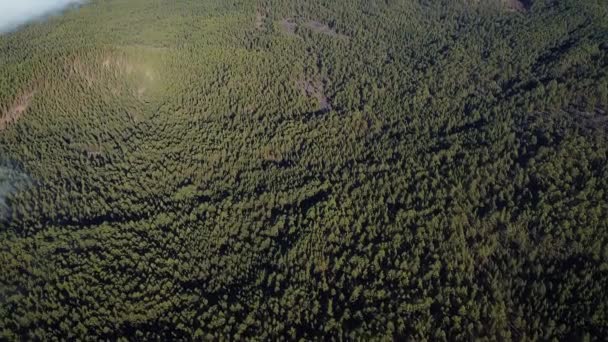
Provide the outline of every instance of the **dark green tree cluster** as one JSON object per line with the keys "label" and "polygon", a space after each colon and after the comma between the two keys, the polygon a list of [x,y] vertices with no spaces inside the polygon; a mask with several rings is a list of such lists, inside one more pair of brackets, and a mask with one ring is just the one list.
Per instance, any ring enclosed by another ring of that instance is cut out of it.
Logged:
{"label": "dark green tree cluster", "polygon": [[602,340],[608,333],[608,8],[604,1],[546,0],[523,1],[483,0],[321,0],[317,1],[275,0],[94,0],[86,5],[0,36],[0,340],[480,340]]}

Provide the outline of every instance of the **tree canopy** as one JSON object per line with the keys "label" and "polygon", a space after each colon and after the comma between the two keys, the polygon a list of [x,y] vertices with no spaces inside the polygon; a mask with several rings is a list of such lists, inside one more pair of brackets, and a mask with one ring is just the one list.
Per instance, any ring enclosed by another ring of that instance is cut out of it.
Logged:
{"label": "tree canopy", "polygon": [[0,340],[249,340],[601,340],[608,335],[608,9],[603,0],[456,0],[182,0],[96,0],[0,36]]}

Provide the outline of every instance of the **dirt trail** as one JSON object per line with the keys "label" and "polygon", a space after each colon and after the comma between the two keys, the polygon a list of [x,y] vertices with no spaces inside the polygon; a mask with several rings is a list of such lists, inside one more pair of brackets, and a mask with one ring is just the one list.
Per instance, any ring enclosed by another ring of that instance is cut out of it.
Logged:
{"label": "dirt trail", "polygon": [[6,129],[9,125],[14,123],[18,120],[24,115],[28,108],[32,100],[35,93],[34,91],[30,91],[18,97],[14,104],[5,112],[0,116],[0,131]]}

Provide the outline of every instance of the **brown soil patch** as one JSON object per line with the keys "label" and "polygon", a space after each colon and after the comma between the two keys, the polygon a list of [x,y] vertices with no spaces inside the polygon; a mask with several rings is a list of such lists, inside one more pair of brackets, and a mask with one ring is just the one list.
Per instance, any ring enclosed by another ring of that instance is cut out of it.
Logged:
{"label": "brown soil patch", "polygon": [[137,96],[140,98],[144,95],[146,91],[146,87],[139,87],[137,90]]}
{"label": "brown soil patch", "polygon": [[291,35],[296,36],[295,31],[298,25],[297,24],[293,18],[285,18],[287,19],[283,19],[280,23],[280,27],[283,32],[289,35]]}
{"label": "brown soil patch", "polygon": [[328,97],[325,95],[323,82],[319,79],[313,79],[315,80],[307,79],[303,79],[296,82],[298,88],[303,94],[305,96],[309,98],[316,98],[319,104],[319,111],[326,111],[331,110],[331,105]]}
{"label": "brown soil patch", "polygon": [[510,11],[521,12],[525,12],[528,10],[529,6],[524,0],[503,0],[505,4]]}
{"label": "brown soil patch", "polygon": [[259,10],[257,11],[256,12],[256,17],[255,26],[257,30],[263,30],[264,24],[265,21],[267,17],[265,13]]}
{"label": "brown soil patch", "polygon": [[0,119],[0,131],[6,129],[9,125],[14,123],[18,120],[24,115],[28,108],[30,104],[35,92],[31,91],[24,94],[18,97],[14,104],[6,111],[1,114]]}
{"label": "brown soil patch", "polygon": [[305,25],[305,26],[313,31],[313,32],[328,35],[332,37],[343,38],[348,38],[348,36],[341,34],[338,33],[327,25],[316,21],[308,21]]}
{"label": "brown soil patch", "polygon": [[263,147],[260,152],[260,155],[263,160],[268,161],[274,162],[278,162],[282,161],[283,157],[281,153],[271,146],[268,145]]}
{"label": "brown soil patch", "polygon": [[84,151],[87,157],[87,158],[92,159],[96,158],[101,157],[103,156],[103,152],[100,146],[90,145],[84,148]]}

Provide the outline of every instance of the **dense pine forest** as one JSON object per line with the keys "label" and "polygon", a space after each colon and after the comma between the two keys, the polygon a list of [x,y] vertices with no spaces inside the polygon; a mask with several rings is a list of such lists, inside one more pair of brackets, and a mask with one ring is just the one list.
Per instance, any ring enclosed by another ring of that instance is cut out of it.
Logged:
{"label": "dense pine forest", "polygon": [[0,340],[466,340],[605,340],[608,332],[608,4],[605,0],[95,0],[0,35]]}

